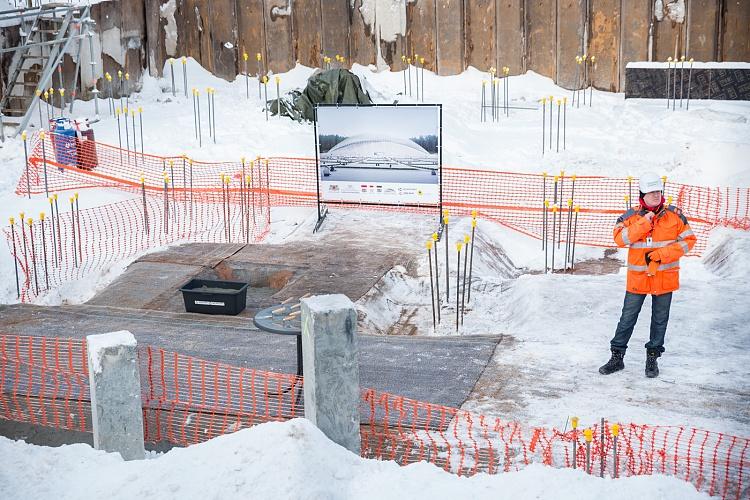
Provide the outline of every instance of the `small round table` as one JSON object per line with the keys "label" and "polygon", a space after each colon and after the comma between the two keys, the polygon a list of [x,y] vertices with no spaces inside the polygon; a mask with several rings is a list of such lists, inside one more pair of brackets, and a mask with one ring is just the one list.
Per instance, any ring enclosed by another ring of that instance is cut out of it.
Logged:
{"label": "small round table", "polygon": [[302,344],[301,337],[301,306],[299,301],[291,301],[263,309],[256,313],[253,319],[255,326],[259,329],[266,332],[283,335],[292,335],[296,336],[297,355],[297,376],[302,376],[303,372]]}

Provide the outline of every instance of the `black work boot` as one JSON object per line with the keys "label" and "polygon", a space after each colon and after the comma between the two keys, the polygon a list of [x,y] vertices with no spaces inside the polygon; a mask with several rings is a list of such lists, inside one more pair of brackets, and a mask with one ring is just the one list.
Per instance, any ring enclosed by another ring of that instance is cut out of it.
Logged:
{"label": "black work boot", "polygon": [[647,350],[647,354],[645,372],[646,377],[650,378],[654,378],[658,376],[659,372],[657,360],[661,353],[657,350]]}
{"label": "black work boot", "polygon": [[603,375],[608,375],[624,369],[624,362],[623,360],[625,352],[615,349],[611,349],[612,356],[607,363],[599,368],[599,373]]}

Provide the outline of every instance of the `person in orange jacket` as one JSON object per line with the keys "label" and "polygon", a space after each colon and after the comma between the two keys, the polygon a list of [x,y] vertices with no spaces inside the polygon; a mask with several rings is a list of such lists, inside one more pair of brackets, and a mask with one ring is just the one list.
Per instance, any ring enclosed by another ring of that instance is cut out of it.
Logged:
{"label": "person in orange jacket", "polygon": [[610,343],[611,359],[598,369],[601,374],[607,375],[624,369],[624,355],[646,295],[652,295],[652,310],[649,341],[645,345],[647,352],[645,375],[651,379],[659,375],[657,360],[664,351],[664,342],[673,292],[679,288],[679,259],[690,251],[696,242],[696,238],[681,210],[671,205],[665,206],[662,181],[656,173],[646,173],[639,180],[639,205],[628,210],[618,218],[614,230],[614,241],[621,247],[629,247],[626,291],[621,316],[614,336]]}

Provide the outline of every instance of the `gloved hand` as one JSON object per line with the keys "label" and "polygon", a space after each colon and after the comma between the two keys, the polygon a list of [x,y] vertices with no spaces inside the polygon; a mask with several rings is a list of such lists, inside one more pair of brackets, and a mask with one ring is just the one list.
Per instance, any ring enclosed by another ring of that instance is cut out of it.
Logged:
{"label": "gloved hand", "polygon": [[645,259],[648,267],[647,272],[647,276],[653,276],[656,274],[659,264],[661,260],[661,256],[658,250],[650,252],[645,255]]}

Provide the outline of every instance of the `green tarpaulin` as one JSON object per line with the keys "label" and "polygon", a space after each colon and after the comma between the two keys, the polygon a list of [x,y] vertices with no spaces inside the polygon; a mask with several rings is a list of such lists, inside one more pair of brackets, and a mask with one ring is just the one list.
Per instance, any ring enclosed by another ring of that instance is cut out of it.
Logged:
{"label": "green tarpaulin", "polygon": [[312,121],[314,117],[314,111],[315,105],[320,103],[337,104],[371,104],[372,102],[369,96],[362,88],[359,78],[346,69],[333,69],[324,71],[316,71],[308,80],[306,88],[302,91],[294,90],[280,98],[280,104],[275,100],[268,101],[269,108],[274,115],[278,114],[279,106],[282,115],[287,116],[298,121],[307,120]]}

